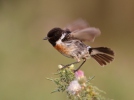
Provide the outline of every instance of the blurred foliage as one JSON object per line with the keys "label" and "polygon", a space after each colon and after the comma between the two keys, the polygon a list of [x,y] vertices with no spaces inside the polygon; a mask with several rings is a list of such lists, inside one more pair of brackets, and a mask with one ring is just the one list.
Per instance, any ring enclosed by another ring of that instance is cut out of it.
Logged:
{"label": "blurred foliage", "polygon": [[86,43],[92,46],[107,46],[111,48],[116,52],[115,61],[103,68],[92,59],[86,62],[86,63],[82,68],[85,72],[86,75],[92,76],[96,76],[94,83],[96,85],[106,92],[107,97],[112,98],[116,100],[133,100],[134,81],[132,77],[134,76],[133,69],[134,71],[134,59],[133,55],[134,47],[133,45],[134,41],[134,29],[133,31],[134,23],[134,15],[133,11],[134,7],[134,0],[83,0],[73,1],[57,0],[53,1],[43,0],[0,0],[0,58],[0,100],[48,100],[55,99],[62,100],[65,96],[65,94],[49,94],[54,87],[52,83],[51,85],[45,78],[50,76],[57,68],[56,66],[59,64],[66,64],[74,61],[63,56],[55,50],[53,48],[47,41],[42,40],[46,35],[49,30],[54,27],[63,27],[67,24],[78,18],[82,18],[88,21],[92,27],[93,26],[98,27],[102,31],[102,35],[96,39],[94,43]]}

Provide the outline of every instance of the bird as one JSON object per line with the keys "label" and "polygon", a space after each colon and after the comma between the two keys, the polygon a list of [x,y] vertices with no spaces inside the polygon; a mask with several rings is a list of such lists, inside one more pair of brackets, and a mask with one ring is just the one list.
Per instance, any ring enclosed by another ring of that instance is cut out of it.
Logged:
{"label": "bird", "polygon": [[85,44],[85,42],[94,42],[95,38],[99,36],[101,33],[100,29],[95,27],[91,27],[86,21],[82,19],[77,19],[79,20],[76,20],[70,24],[69,24],[64,28],[63,29],[58,27],[52,28],[47,34],[47,36],[42,40],[48,40],[51,45],[63,55],[69,58],[72,58],[76,61],[74,62],[63,66],[63,68],[65,68],[73,64],[75,64],[79,63],[82,59],[83,61],[80,65],[74,72],[78,71],[86,61],[87,59],[92,58],[95,60],[102,66],[106,65],[112,61],[113,61],[114,57],[114,51],[107,47],[92,47],[88,45]]}

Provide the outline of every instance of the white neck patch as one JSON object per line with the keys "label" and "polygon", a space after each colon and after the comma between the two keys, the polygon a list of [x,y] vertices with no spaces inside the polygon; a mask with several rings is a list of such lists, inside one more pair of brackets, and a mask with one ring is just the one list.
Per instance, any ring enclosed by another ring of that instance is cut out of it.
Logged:
{"label": "white neck patch", "polygon": [[66,33],[63,33],[60,39],[61,39],[61,40],[65,37]]}
{"label": "white neck patch", "polygon": [[56,41],[57,44],[61,44],[63,42],[61,40],[65,37],[66,33],[63,33],[61,37],[58,41]]}

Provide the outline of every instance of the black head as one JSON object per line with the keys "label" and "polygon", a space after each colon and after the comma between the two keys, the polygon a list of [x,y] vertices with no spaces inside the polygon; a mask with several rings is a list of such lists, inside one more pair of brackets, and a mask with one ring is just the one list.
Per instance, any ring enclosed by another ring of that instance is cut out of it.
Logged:
{"label": "black head", "polygon": [[51,29],[48,33],[46,38],[44,38],[44,40],[48,40],[54,47],[56,45],[56,41],[59,40],[62,35],[62,34],[64,31],[60,28],[55,28]]}

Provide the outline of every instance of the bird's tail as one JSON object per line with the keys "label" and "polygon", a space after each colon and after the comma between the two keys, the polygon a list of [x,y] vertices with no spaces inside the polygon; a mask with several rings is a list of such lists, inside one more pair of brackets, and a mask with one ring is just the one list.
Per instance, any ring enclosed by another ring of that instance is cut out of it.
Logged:
{"label": "bird's tail", "polygon": [[111,63],[109,62],[113,61],[114,57],[112,56],[114,56],[114,52],[109,48],[105,47],[97,47],[95,48],[89,48],[89,53],[93,59],[94,58],[101,66],[108,64],[106,63]]}

